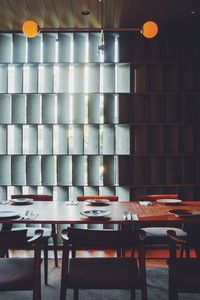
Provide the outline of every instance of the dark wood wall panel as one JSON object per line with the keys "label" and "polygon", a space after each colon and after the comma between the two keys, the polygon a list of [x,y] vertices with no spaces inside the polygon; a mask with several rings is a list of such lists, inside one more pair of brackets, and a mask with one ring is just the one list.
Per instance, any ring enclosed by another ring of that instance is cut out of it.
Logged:
{"label": "dark wood wall panel", "polygon": [[179,37],[175,38],[157,39],[148,42],[136,37],[130,43],[131,49],[123,51],[124,44],[121,44],[122,52],[132,64],[131,71],[132,75],[131,80],[131,84],[130,101],[126,96],[126,112],[130,108],[131,114],[127,114],[127,122],[131,124],[131,144],[130,165],[133,170],[129,170],[129,174],[132,173],[131,194],[132,199],[136,198],[139,193],[150,193],[179,192],[182,199],[200,199],[200,173],[199,169],[200,153],[200,126],[199,103],[200,96],[198,80],[199,82],[200,67],[198,53],[199,45],[194,36],[187,39]]}

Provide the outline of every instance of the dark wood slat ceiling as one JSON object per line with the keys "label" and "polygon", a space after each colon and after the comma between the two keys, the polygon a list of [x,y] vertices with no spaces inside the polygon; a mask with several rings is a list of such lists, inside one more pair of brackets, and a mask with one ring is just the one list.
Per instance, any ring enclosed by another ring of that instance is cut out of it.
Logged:
{"label": "dark wood slat ceiling", "polygon": [[[197,28],[200,24],[200,0],[101,0],[14,0],[0,0],[0,31],[21,31],[22,24],[25,20],[30,19],[37,21],[41,29],[66,29],[70,28],[79,29],[87,28],[90,29],[101,28],[102,22],[101,6],[103,2],[103,28],[140,28],[145,21],[150,20],[155,20],[158,24],[161,33],[167,30],[191,28]],[[80,11],[89,11],[90,15],[83,16]],[[196,13],[191,14],[191,10]]]}

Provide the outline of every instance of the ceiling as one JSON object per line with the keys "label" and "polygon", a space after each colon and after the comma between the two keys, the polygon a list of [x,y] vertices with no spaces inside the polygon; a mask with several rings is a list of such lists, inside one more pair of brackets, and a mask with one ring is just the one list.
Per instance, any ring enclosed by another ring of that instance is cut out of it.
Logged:
{"label": "ceiling", "polygon": [[[161,34],[167,30],[170,31],[179,30],[184,31],[188,28],[195,30],[200,27],[200,0],[0,0],[0,31],[21,31],[22,23],[30,18],[38,23],[41,30],[63,30],[67,29],[82,30],[94,30],[98,28],[117,29],[122,30],[128,28],[141,28],[143,23],[148,20],[153,20],[157,22],[159,27],[159,33]],[[89,11],[90,15],[82,15],[81,11]]]}

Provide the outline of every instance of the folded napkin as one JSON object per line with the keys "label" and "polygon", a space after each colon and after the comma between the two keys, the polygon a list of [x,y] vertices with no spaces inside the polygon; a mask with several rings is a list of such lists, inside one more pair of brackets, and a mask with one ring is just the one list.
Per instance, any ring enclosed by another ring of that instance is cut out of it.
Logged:
{"label": "folded napkin", "polygon": [[150,201],[139,201],[139,204],[144,206],[148,206],[152,205],[152,202]]}

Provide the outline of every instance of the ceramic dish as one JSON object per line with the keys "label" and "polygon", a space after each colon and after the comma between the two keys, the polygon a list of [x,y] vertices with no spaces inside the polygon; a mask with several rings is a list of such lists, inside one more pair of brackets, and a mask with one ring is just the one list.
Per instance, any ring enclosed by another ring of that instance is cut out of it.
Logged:
{"label": "ceramic dish", "polygon": [[175,209],[173,210],[169,210],[169,213],[175,215],[177,217],[190,217],[195,216],[199,214],[200,216],[200,212],[192,210],[179,209]]}
{"label": "ceramic dish", "polygon": [[10,202],[13,204],[17,205],[21,205],[32,204],[33,203],[33,199],[31,198],[12,198],[14,199],[10,199]]}
{"label": "ceramic dish", "polygon": [[158,203],[165,204],[178,204],[182,202],[182,200],[178,199],[158,199],[156,200]]}
{"label": "ceramic dish", "polygon": [[110,201],[107,199],[87,199],[85,202],[88,204],[97,206],[100,205],[108,205]]}
{"label": "ceramic dish", "polygon": [[109,211],[101,210],[86,210],[82,212],[79,212],[84,216],[92,218],[98,218],[107,217],[110,213]]}
{"label": "ceramic dish", "polygon": [[18,215],[20,214],[14,211],[0,211],[0,219],[7,218],[14,218],[21,217]]}

